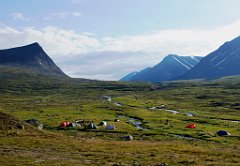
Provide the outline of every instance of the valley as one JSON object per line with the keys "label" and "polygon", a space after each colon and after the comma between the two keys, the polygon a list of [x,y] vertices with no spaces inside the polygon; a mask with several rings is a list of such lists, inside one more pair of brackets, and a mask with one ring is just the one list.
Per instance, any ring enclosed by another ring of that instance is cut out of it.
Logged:
{"label": "valley", "polygon": [[1,2],[0,9],[1,13],[0,22],[0,166],[158,166],[240,166],[240,28],[240,0],[220,0],[216,1],[190,0],[149,0],[50,0],[33,1],[29,0],[20,1],[8,0]]}
{"label": "valley", "polygon": [[[78,79],[50,77],[14,72],[10,74],[0,80],[0,111],[7,113],[23,121],[31,118],[35,118],[42,122],[44,126],[43,130],[2,130],[0,138],[1,154],[0,164],[2,165],[7,160],[14,165],[48,165],[67,165],[71,164],[86,165],[209,165],[239,165],[240,136],[239,109],[239,77],[228,77],[211,81],[185,81],[154,84],[146,83],[126,83],[93,81]],[[113,130],[107,130],[101,126],[96,129],[87,129],[83,127],[76,129],[72,128],[60,129],[58,127],[62,121],[74,121],[80,119],[93,122],[97,125],[103,120],[117,128]],[[232,135],[226,136],[219,136],[215,133],[220,130],[227,130]],[[121,138],[128,135],[134,136],[132,141],[127,141]],[[190,129],[185,127],[193,122],[197,128]],[[139,125],[130,122],[131,118],[135,120]],[[103,96],[111,97],[110,101]],[[194,116],[186,116],[189,112]],[[168,112],[174,110],[180,113]],[[17,76],[17,81],[12,75]],[[119,122],[114,121],[119,118]],[[158,109],[150,109],[154,107]]]}

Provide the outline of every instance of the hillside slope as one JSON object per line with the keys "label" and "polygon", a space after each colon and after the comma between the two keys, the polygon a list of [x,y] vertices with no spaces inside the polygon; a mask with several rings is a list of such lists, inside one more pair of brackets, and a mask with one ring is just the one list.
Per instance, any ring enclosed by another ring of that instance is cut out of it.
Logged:
{"label": "hillside slope", "polygon": [[55,76],[62,77],[67,77],[67,75],[63,72],[61,70],[45,52],[38,43],[34,43],[32,44],[20,47],[2,50],[0,50],[0,64],[1,66],[12,67],[26,70],[34,72],[45,75]]}
{"label": "hillside slope", "polygon": [[133,76],[127,80],[130,81],[149,82],[158,82],[167,81],[173,78],[177,77],[182,74],[186,72],[192,68],[197,64],[198,64],[202,57],[196,56],[180,56],[171,54],[171,55],[166,56],[160,63],[151,68],[147,68],[133,75],[131,75]]}
{"label": "hillside slope", "polygon": [[211,79],[220,78],[226,76],[236,75],[240,75],[240,64],[239,66],[240,58],[240,37],[238,37],[230,41],[225,43],[221,46],[215,51],[209,54],[201,60],[201,62],[189,71],[181,76],[176,78],[177,79],[181,80],[196,79]]}

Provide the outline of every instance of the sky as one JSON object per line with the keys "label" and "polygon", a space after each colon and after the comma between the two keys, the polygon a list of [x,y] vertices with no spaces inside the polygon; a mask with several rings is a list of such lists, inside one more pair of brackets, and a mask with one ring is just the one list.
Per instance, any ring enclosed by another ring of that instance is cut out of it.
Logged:
{"label": "sky", "polygon": [[240,0],[20,0],[0,0],[0,49],[3,49],[26,45],[37,41],[47,53],[64,72],[72,77],[105,80],[118,80],[129,73],[153,66],[160,62],[168,54],[205,56],[216,49],[225,42],[231,40],[240,35]]}

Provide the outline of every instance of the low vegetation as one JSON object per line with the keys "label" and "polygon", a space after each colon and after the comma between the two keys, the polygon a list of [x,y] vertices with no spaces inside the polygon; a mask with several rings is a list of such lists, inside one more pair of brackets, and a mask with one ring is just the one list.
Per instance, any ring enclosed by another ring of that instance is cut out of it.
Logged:
{"label": "low vegetation", "polygon": [[[0,111],[14,117],[16,122],[22,125],[26,125],[23,121],[32,118],[40,120],[45,128],[42,132],[36,128],[27,127],[23,129],[15,127],[11,128],[6,121],[2,121],[0,133],[0,165],[45,165],[68,165],[72,164],[79,165],[236,165],[240,165],[240,100],[239,77],[233,77],[212,81],[199,81],[176,82],[156,84],[130,83],[102,82],[74,79],[47,78],[43,76],[19,73],[15,71],[10,75],[7,70],[5,74],[0,74]],[[104,126],[91,130],[84,127],[59,129],[60,122],[67,121],[73,122],[77,119],[92,122],[98,125],[103,120],[116,126],[116,130],[106,130]],[[219,136],[215,133],[219,130],[227,130],[231,136]],[[127,141],[121,138],[129,134],[134,137],[134,141]],[[194,123],[197,128],[190,129],[185,127],[190,123]],[[131,123],[131,119],[140,122],[140,128]],[[111,101],[106,100],[103,96],[111,97]],[[119,118],[119,122],[114,121]]]}

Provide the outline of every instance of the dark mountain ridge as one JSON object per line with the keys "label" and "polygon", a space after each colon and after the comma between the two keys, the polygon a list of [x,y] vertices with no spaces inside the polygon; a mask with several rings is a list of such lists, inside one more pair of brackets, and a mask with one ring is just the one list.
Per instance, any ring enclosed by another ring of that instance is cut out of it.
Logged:
{"label": "dark mountain ridge", "polygon": [[226,76],[236,75],[240,75],[240,36],[228,42],[226,42],[215,51],[209,54],[201,60],[202,61],[193,68],[184,74],[174,79],[176,80],[180,80],[199,79],[213,79],[220,78]]}
{"label": "dark mountain ridge", "polygon": [[151,68],[150,67],[143,70],[133,75],[131,76],[133,77],[128,77],[128,80],[126,81],[143,82],[158,82],[167,81],[180,75],[186,72],[192,68],[197,64],[198,64],[202,57],[196,56],[180,56],[172,54],[166,56],[160,63]]}
{"label": "dark mountain ridge", "polygon": [[33,43],[28,45],[20,47],[13,48],[2,50],[0,50],[0,64],[1,66],[17,68],[26,70],[27,71],[35,72],[40,74],[52,76],[64,77],[68,77],[53,61],[45,52],[38,43]]}

